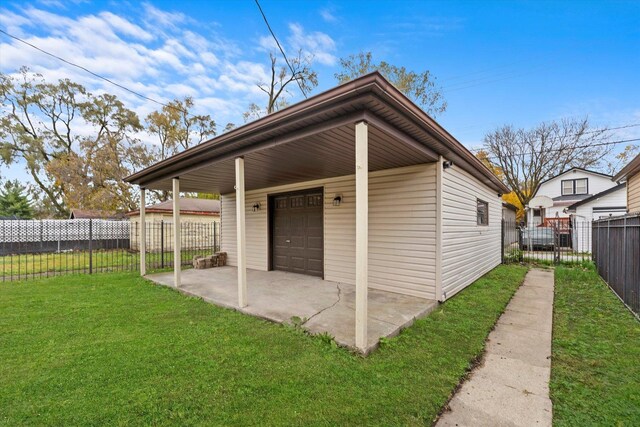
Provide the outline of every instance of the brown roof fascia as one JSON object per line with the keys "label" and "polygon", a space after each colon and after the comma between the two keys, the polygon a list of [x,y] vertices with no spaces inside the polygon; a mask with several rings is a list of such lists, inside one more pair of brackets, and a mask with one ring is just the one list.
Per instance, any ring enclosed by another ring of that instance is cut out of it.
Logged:
{"label": "brown roof fascia", "polygon": [[[469,169],[478,171],[484,179],[484,183],[492,186],[500,192],[506,193],[510,191],[488,168],[441,126],[430,117],[376,71],[341,85],[267,116],[242,126],[182,152],[125,178],[127,182],[141,185],[161,179],[166,179],[172,172],[155,173],[179,162],[191,158],[191,165],[198,162],[197,157],[213,149],[220,149],[232,144],[237,138],[245,137],[257,132],[263,132],[284,122],[292,120],[294,115],[298,115],[294,121],[310,118],[303,113],[310,111],[312,116],[318,114],[318,107],[330,108],[333,103],[341,102],[350,97],[355,97],[364,92],[370,92],[383,96],[386,102],[393,105],[417,126],[424,127],[457,157],[451,160],[459,160],[468,165]],[[176,172],[183,168],[176,168]]]}

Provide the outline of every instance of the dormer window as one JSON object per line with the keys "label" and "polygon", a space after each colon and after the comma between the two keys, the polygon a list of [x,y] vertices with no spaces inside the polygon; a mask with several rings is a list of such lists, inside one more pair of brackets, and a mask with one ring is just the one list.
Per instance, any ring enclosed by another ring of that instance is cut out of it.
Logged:
{"label": "dormer window", "polygon": [[582,178],[580,179],[566,180],[562,180],[562,195],[581,195],[588,194],[588,178]]}

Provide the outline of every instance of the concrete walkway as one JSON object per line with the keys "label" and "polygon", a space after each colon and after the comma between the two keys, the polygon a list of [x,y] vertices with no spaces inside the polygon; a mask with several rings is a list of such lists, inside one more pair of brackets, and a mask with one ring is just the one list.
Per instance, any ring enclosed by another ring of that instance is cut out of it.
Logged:
{"label": "concrete walkway", "polygon": [[450,402],[450,411],[443,413],[436,426],[552,426],[552,409],[548,385],[550,377],[554,278],[552,270],[532,269],[527,275],[524,283],[517,292],[498,321],[496,327],[489,336],[483,361],[473,372]]}

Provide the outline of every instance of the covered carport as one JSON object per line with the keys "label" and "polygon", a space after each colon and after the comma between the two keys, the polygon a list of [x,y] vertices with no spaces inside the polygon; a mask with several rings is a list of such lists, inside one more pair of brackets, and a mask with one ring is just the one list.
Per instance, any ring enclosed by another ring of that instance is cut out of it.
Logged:
{"label": "covered carport", "polygon": [[[443,157],[465,168],[484,183],[492,179],[478,170],[478,161],[440,126],[377,73],[372,73],[226,133],[156,164],[127,178],[129,182],[140,186],[141,203],[140,216],[144,224],[145,189],[170,190],[174,195],[173,222],[179,224],[179,192],[235,193],[236,206],[237,292],[237,308],[251,306],[247,291],[247,243],[245,221],[245,193],[250,190],[355,174],[355,346],[363,352],[367,347],[368,323],[369,172],[442,161]],[[180,263],[174,263],[173,284],[179,288],[181,284]],[[180,235],[178,231],[174,235],[175,259],[180,259]],[[141,272],[145,275],[144,264],[144,247],[141,247]],[[436,251],[440,242],[436,237]]]}

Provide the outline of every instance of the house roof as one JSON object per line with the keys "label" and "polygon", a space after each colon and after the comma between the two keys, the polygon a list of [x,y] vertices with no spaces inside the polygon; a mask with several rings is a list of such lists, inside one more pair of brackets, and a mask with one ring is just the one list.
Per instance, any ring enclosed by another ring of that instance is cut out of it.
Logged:
{"label": "house roof", "polygon": [[613,178],[613,176],[608,174],[587,169],[578,167],[573,167],[571,168],[566,170],[539,183],[535,193],[533,194],[537,193],[538,190],[541,185],[556,178],[560,177],[560,176],[572,171],[577,170],[609,178]]}
{"label": "house roof", "polygon": [[[221,205],[219,200],[208,199],[188,198],[180,197],[180,214],[212,216],[219,216]],[[145,207],[145,213],[173,213],[173,200],[169,200]],[[132,210],[125,215],[130,216],[134,216],[139,215],[139,210]]]}
{"label": "house roof", "polygon": [[510,203],[506,202],[503,202],[502,205],[503,207],[513,211],[516,212],[517,212],[518,208],[514,205]]}
{"label": "house roof", "polygon": [[499,193],[508,193],[508,189],[499,179],[456,139],[378,73],[374,72],[334,88],[223,134],[162,161],[128,177],[126,181],[147,188],[171,190],[171,179],[179,176],[181,191],[217,192],[221,193],[232,192],[235,184],[234,158],[245,158],[245,189],[249,190],[310,180],[350,175],[355,172],[355,122],[367,121],[369,131],[369,170],[373,171],[437,161],[440,154]]}
{"label": "house roof", "polygon": [[70,219],[121,219],[125,216],[123,214],[110,211],[94,210],[77,209],[73,209],[70,215]]}
{"label": "house roof", "polygon": [[616,182],[620,182],[626,180],[630,177],[640,172],[640,153],[613,177]]}
{"label": "house roof", "polygon": [[584,199],[593,196],[590,194],[581,194],[575,195],[577,194],[573,194],[571,195],[565,195],[557,196],[552,198],[553,201],[571,201],[582,200]]}
{"label": "house roof", "polygon": [[607,195],[614,192],[622,189],[626,187],[626,182],[618,185],[591,196],[583,199],[567,207],[568,210],[573,210],[579,206],[583,205],[599,198]]}

